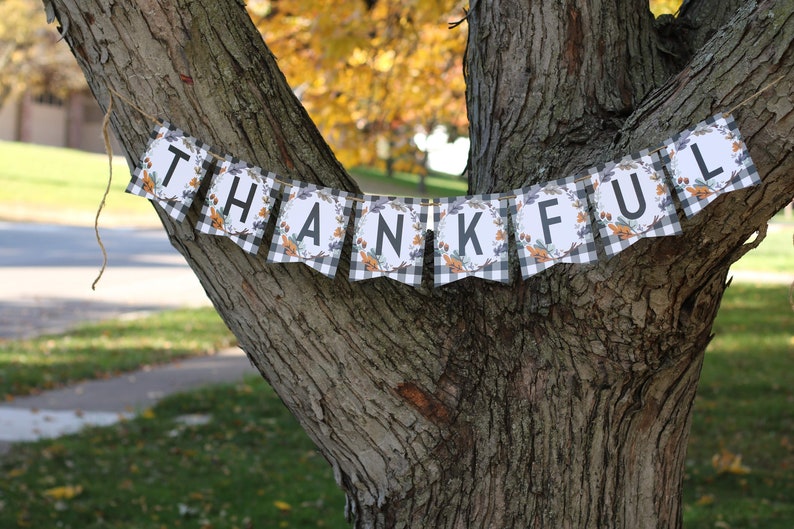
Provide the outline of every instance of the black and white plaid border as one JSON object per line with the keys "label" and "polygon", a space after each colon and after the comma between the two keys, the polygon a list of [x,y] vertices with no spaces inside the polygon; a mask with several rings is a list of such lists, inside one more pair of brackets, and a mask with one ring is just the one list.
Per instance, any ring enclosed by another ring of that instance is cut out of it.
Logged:
{"label": "black and white plaid border", "polygon": [[[245,251],[252,254],[257,254],[262,241],[270,212],[278,196],[278,186],[275,181],[278,177],[275,173],[269,172],[264,176],[260,167],[253,166],[227,154],[223,163],[216,166],[212,174],[212,181],[196,227],[199,232],[215,235],[228,237]],[[234,173],[236,171],[250,172],[259,177],[260,181],[255,177],[251,177],[257,187],[255,198],[256,204],[268,203],[268,214],[263,218],[257,218],[257,207],[253,207],[245,224],[248,233],[244,234],[231,233],[213,227],[210,208],[211,196],[219,179]],[[221,169],[225,167],[224,173],[220,174]]]}
{"label": "black and white plaid border", "polygon": [[438,198],[434,200],[434,225],[435,241],[438,246],[441,235],[438,230],[442,220],[441,215],[442,210],[446,211],[457,201],[465,199],[458,212],[447,214],[446,218],[457,215],[464,210],[471,211],[469,201],[478,200],[489,204],[490,218],[495,214],[497,218],[482,219],[486,222],[501,222],[501,228],[505,235],[505,239],[501,241],[480,241],[484,247],[490,242],[492,246],[490,253],[488,248],[484,249],[483,259],[493,260],[489,265],[472,263],[477,270],[471,271],[453,271],[444,258],[445,252],[441,252],[437,246],[434,257],[434,285],[438,287],[466,277],[475,277],[504,283],[509,282],[509,266],[507,246],[507,222],[508,210],[507,199],[502,199],[508,194],[486,194],[474,196]]}
{"label": "black and white plaid border", "polygon": [[[424,240],[428,214],[428,206],[418,199],[403,197],[385,197],[365,195],[362,202],[356,204],[356,233],[358,233],[361,223],[367,220],[366,216],[370,215],[374,204],[383,198],[388,198],[386,205],[398,201],[412,212],[419,222],[422,241],[417,251],[406,259],[407,267],[391,271],[368,270],[366,264],[356,249],[356,245],[354,241],[354,250],[351,255],[349,281],[356,281],[379,277],[388,277],[394,280],[416,287],[421,286],[424,248]],[[412,214],[406,214],[407,219],[404,229],[413,224],[410,218]],[[365,207],[367,208],[367,215],[362,214]],[[412,229],[412,234],[416,231]]]}

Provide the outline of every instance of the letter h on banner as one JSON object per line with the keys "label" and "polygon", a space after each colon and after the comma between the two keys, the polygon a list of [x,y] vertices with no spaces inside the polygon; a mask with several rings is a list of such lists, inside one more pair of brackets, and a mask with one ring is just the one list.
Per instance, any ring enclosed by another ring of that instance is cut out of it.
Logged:
{"label": "letter h on banner", "polygon": [[199,141],[167,122],[154,126],[146,149],[133,173],[132,178],[125,192],[145,197],[160,204],[168,214],[179,222],[183,221],[191,205],[202,179],[214,161],[210,151]]}
{"label": "letter h on banner", "polygon": [[228,237],[246,251],[255,254],[259,249],[276,196],[275,173],[262,174],[261,169],[227,155],[223,163],[216,167],[205,202],[202,209],[200,218],[196,227],[200,232]]}

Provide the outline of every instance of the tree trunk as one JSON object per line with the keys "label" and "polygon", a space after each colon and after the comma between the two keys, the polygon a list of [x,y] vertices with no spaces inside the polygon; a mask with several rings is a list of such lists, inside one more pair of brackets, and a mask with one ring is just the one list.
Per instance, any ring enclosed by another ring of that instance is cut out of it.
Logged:
{"label": "tree trunk", "polygon": [[[185,257],[240,344],[326,456],[348,498],[348,511],[358,528],[583,528],[668,528],[681,526],[681,485],[691,410],[703,358],[730,264],[750,248],[743,243],[794,195],[792,144],[792,50],[794,7],[790,1],[749,2],[736,13],[716,13],[722,28],[691,57],[670,58],[666,40],[678,30],[672,22],[661,36],[644,2],[526,2],[474,1],[468,16],[467,97],[472,145],[469,173],[471,192],[499,192],[558,178],[654,144],[740,102],[781,75],[783,80],[734,111],[764,184],[724,196],[691,220],[682,221],[683,235],[640,241],[611,259],[588,265],[559,265],[524,282],[515,264],[509,286],[469,278],[442,288],[412,288],[385,279],[348,283],[346,260],[333,281],[301,265],[265,265],[265,257],[245,254],[231,240],[196,233],[197,204],[181,225],[157,210],[173,244]],[[218,149],[290,178],[357,192],[356,185],[338,163],[299,104],[239,2],[228,0],[137,1],[51,0],[54,11],[99,103],[106,107],[111,87],[146,112],[165,118]],[[144,149],[152,123],[132,106],[117,102],[110,121],[132,167]],[[425,271],[430,272],[433,240],[428,241]]]}

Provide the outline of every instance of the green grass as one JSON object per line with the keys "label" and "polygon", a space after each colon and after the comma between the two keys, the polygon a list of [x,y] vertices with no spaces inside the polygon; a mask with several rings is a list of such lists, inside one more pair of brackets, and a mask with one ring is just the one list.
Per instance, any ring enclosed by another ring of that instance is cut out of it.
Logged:
{"label": "green grass", "polygon": [[749,252],[732,266],[731,270],[750,271],[756,271],[794,274],[794,223],[783,222],[783,217],[779,215],[770,223],[766,237],[757,247]]}
{"label": "green grass", "polygon": [[[92,224],[107,185],[109,169],[107,155],[21,143],[0,141],[0,157],[3,161],[0,171],[0,219],[10,221],[35,221],[87,225]],[[122,157],[115,157],[113,167],[113,184],[100,220],[105,225],[153,226],[159,224],[156,214],[147,200],[123,192],[130,178],[130,171]]]}
{"label": "green grass", "polygon": [[[343,519],[344,497],[331,478],[330,468],[279,400],[261,379],[250,379],[242,384],[217,386],[164,399],[152,412],[114,427],[93,429],[57,440],[24,445],[0,459],[0,527],[11,529],[16,527],[78,529],[107,528],[151,529],[172,528],[339,528],[348,527]],[[178,422],[179,416],[208,415],[208,424],[190,426]],[[71,491],[73,497],[57,497],[57,491]]]}
{"label": "green grass", "polygon": [[179,358],[210,353],[235,343],[235,339],[215,311],[210,308],[169,311],[133,320],[114,320],[81,326],[67,334],[37,337],[32,339],[0,341],[0,395],[21,395],[88,378],[99,378],[138,368],[143,365],[162,363]]}
{"label": "green grass", "polygon": [[[19,445],[0,460],[0,527],[154,528],[346,527],[342,517],[343,497],[333,482],[330,469],[269,387],[261,379],[251,378],[245,384],[217,386],[167,398],[150,413],[114,427],[93,429],[55,440]],[[787,286],[734,285],[727,290],[715,327],[716,337],[708,348],[694,412],[692,432],[687,457],[683,500],[685,528],[791,529],[794,512],[794,313],[789,305]],[[723,453],[743,456],[734,470],[749,469],[749,473],[721,472],[712,463],[713,455]],[[188,414],[203,414],[212,418],[206,425],[184,426],[176,418]],[[57,490],[79,492],[72,498],[52,498]]]}
{"label": "green grass", "polygon": [[397,172],[390,178],[386,176],[384,171],[369,167],[355,167],[349,171],[365,193],[411,197],[436,198],[465,195],[468,185],[466,181],[454,177],[441,175],[428,176],[425,181],[426,190],[420,194],[417,189],[419,178],[416,174]]}
{"label": "green grass", "polygon": [[[734,284],[727,291],[714,328],[715,337],[707,351],[696,402],[687,459],[684,493],[684,511],[685,527],[791,529],[794,518],[794,368],[794,313],[789,303],[787,286],[754,286]],[[732,456],[741,455],[741,464],[734,467],[737,472],[719,472],[712,462],[713,457],[722,453],[726,461],[739,462]],[[749,469],[749,474],[742,473],[742,467]]]}

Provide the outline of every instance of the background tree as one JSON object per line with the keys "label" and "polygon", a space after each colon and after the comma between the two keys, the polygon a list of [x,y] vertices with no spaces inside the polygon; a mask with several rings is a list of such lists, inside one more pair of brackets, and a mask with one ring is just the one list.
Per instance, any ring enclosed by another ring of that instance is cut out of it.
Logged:
{"label": "background tree", "polygon": [[[196,208],[181,225],[157,210],[175,247],[182,252],[240,344],[326,456],[348,498],[347,509],[357,527],[679,527],[681,522],[680,491],[690,414],[705,349],[731,264],[751,247],[744,242],[794,195],[792,131],[793,4],[787,1],[747,2],[734,12],[723,2],[696,0],[687,3],[710,10],[708,24],[696,25],[685,14],[658,28],[645,2],[475,2],[468,13],[467,102],[472,144],[469,179],[472,193],[503,191],[564,176],[655,143],[745,99],[782,75],[782,80],[735,112],[764,184],[728,194],[683,224],[684,235],[640,241],[611,259],[588,265],[559,265],[524,282],[515,269],[510,286],[469,279],[439,289],[407,287],[384,279],[349,284],[344,265],[333,282],[300,265],[266,265],[264,256],[248,256],[229,240],[195,233]],[[294,95],[239,1],[139,1],[48,0],[98,100],[106,105],[111,87],[150,113],[168,118],[207,143],[287,177],[357,191]],[[143,151],[152,123],[130,106],[118,105],[110,121],[132,165]],[[689,56],[687,52],[709,32],[715,33]]]}
{"label": "background tree", "polygon": [[373,165],[380,164],[376,147],[378,140],[390,147],[385,160],[387,169],[424,170],[417,162],[419,153],[410,140],[419,129],[431,133],[437,124],[464,132],[467,125],[462,70],[465,32],[449,32],[446,22],[461,12],[457,2],[448,0],[395,2],[375,1],[317,1],[291,2],[259,0],[248,4],[249,12],[277,58],[282,71],[341,162],[347,167],[362,164]]}
{"label": "background tree", "polygon": [[4,0],[0,5],[0,108],[9,97],[27,90],[34,94],[48,92],[61,98],[74,89],[86,89],[85,78],[66,47],[53,45],[60,37],[47,26],[41,12],[40,3],[30,0]]}

